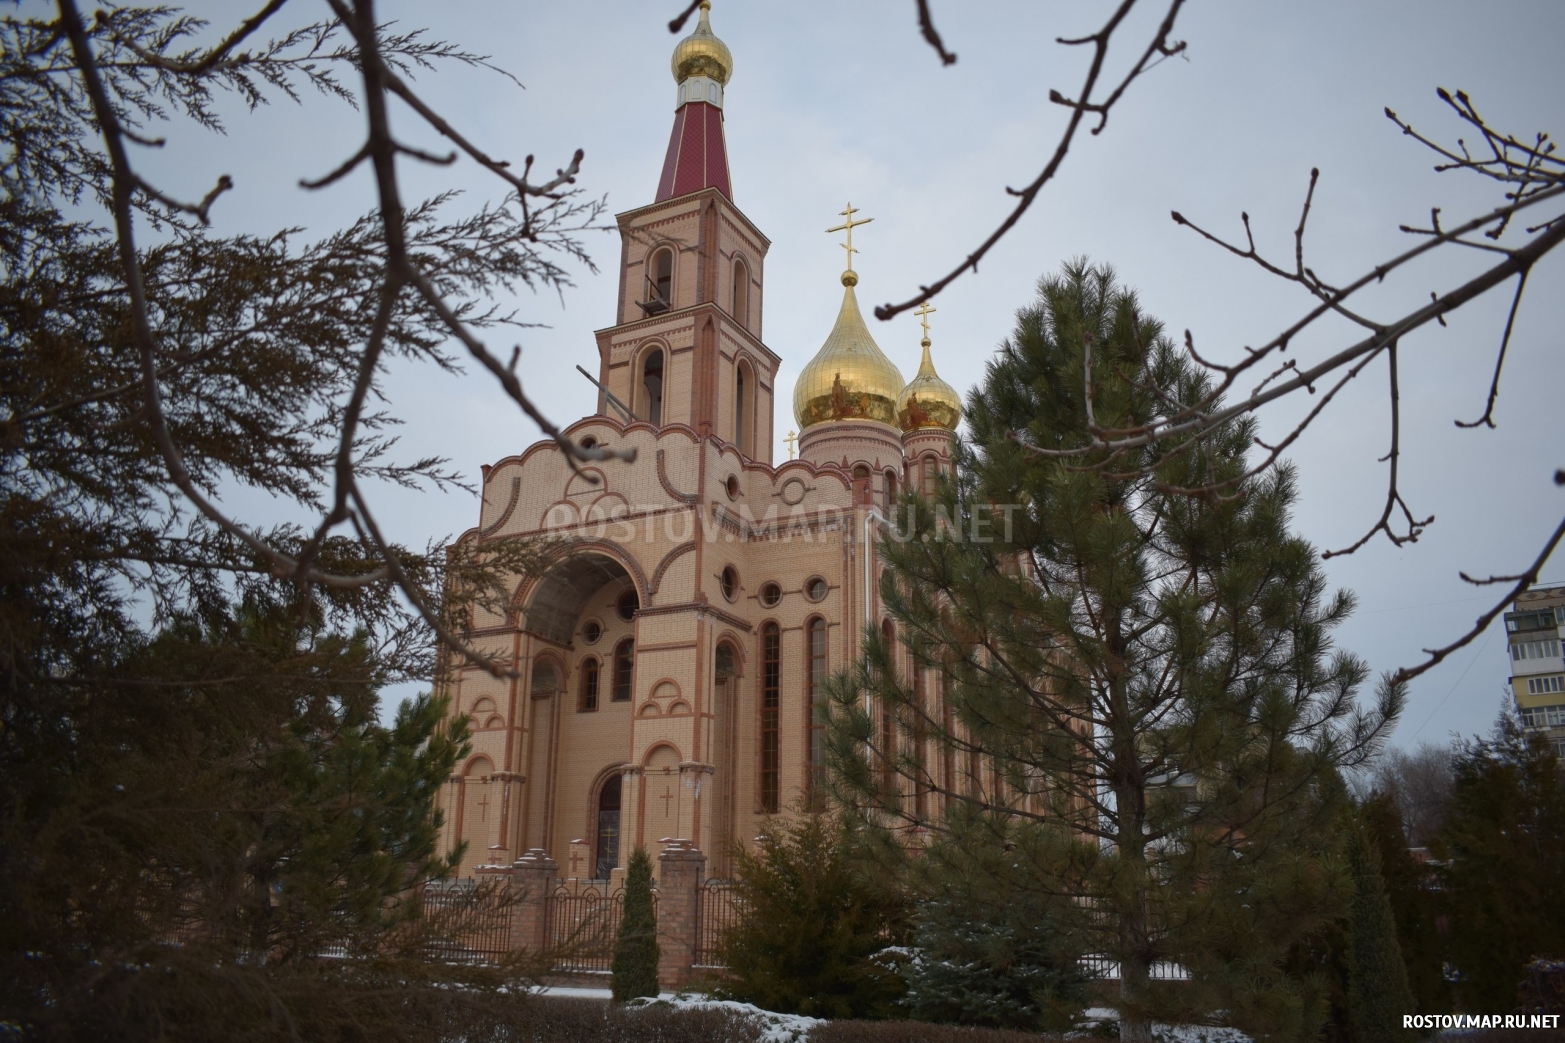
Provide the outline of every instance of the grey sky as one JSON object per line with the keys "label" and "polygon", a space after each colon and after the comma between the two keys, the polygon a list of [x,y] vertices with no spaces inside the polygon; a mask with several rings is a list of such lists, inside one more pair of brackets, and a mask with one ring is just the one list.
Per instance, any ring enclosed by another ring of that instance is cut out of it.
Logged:
{"label": "grey sky", "polygon": [[[1100,137],[1081,136],[1060,177],[982,267],[937,298],[932,330],[937,368],[961,392],[974,385],[1039,276],[1074,254],[1112,263],[1175,337],[1190,328],[1203,355],[1231,361],[1306,310],[1302,294],[1220,252],[1169,220],[1170,209],[1232,236],[1247,209],[1262,248],[1285,258],[1311,166],[1323,171],[1310,224],[1312,265],[1327,281],[1343,281],[1406,246],[1396,225],[1426,223],[1431,205],[1455,219],[1499,203],[1497,191],[1468,174],[1433,175],[1431,156],[1384,118],[1386,105],[1443,141],[1462,133],[1433,91],[1464,88],[1503,130],[1565,132],[1565,95],[1558,83],[1565,5],[1549,2],[1325,2],[1290,4],[1195,0],[1174,33],[1190,48],[1134,85]],[[956,66],[944,68],[916,32],[913,0],[808,5],[769,0],[716,0],[711,24],[735,54],[726,123],[735,201],[774,243],[765,268],[764,339],[780,356],[778,458],[795,374],[821,344],[838,309],[841,251],[824,231],[849,199],[876,222],[856,236],[863,303],[903,300],[974,247],[1011,205],[1002,187],[1029,182],[1052,149],[1066,111],[1047,102],[1050,87],[1073,94],[1088,55],[1052,40],[1097,29],[1107,4],[931,2]],[[1565,256],[1554,255],[1535,272],[1514,338],[1495,431],[1458,431],[1451,421],[1479,414],[1508,297],[1498,293],[1404,343],[1404,490],[1414,510],[1438,519],[1416,546],[1397,549],[1380,539],[1327,571],[1360,594],[1360,612],[1338,638],[1380,670],[1415,661],[1420,647],[1446,642],[1468,626],[1488,596],[1456,577],[1522,568],[1565,509],[1550,476],[1565,460],[1561,423]],[[418,80],[425,97],[493,154],[554,168],[584,147],[583,189],[622,211],[651,202],[673,114],[667,23],[677,2],[468,3],[382,3],[385,15],[492,56],[528,89],[481,70],[443,69]],[[268,231],[290,222],[322,234],[369,206],[365,172],[323,194],[299,191],[297,178],[324,173],[357,146],[361,118],[343,105],[315,97],[234,120],[225,139],[181,128],[157,162],[168,189],[197,196],[225,170],[239,185],[214,211],[219,231]],[[1380,513],[1387,431],[1384,368],[1372,367],[1291,454],[1302,478],[1297,527],[1320,547],[1350,544]],[[618,238],[607,232],[588,239],[602,272],[581,271],[567,296],[523,299],[526,315],[553,327],[521,336],[528,389],[562,422],[593,409],[593,391],[573,365],[595,369],[592,330],[612,324]],[[485,377],[446,378],[424,371],[391,376],[409,453],[443,452],[468,474],[538,438]],[[1508,670],[1499,628],[1416,682],[1397,743],[1485,731],[1499,707]],[[383,492],[381,513],[398,538],[411,542],[468,528],[478,517],[473,497]],[[1441,259],[1388,284],[1365,306],[1379,318],[1461,280],[1482,258]],[[500,196],[499,184],[466,162],[450,169],[408,168],[407,197],[463,187],[467,203]],[[917,321],[907,314],[872,331],[906,376],[917,368]],[[1298,346],[1304,355],[1354,340],[1337,324]],[[1115,67],[1148,38],[1152,17],[1125,28]],[[191,5],[226,25],[249,11],[248,4]],[[437,144],[403,109],[394,118],[417,144]],[[1302,402],[1265,417],[1265,433],[1280,433]],[[325,7],[301,1],[296,18],[321,16]],[[1565,561],[1553,562],[1544,579],[1565,580]]]}

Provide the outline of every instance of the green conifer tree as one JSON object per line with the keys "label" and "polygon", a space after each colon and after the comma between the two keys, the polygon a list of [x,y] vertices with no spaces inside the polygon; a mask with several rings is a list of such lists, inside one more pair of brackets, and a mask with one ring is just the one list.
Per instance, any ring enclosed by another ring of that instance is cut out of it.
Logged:
{"label": "green conifer tree", "polygon": [[[1246,418],[1164,438],[1158,426],[1215,397],[1213,379],[1103,267],[1077,260],[1044,281],[966,406],[971,442],[957,448],[957,473],[931,501],[909,492],[892,532],[883,532],[881,600],[900,632],[896,648],[869,632],[861,664],[832,684],[831,764],[839,797],[886,822],[915,822],[920,806],[964,805],[974,813],[919,823],[974,844],[1012,843],[1033,888],[1080,898],[1079,949],[1119,965],[1121,1037],[1143,1041],[1167,1002],[1213,1012],[1276,1039],[1313,1037],[1322,1006],[1282,967],[1294,943],[1345,912],[1351,892],[1336,823],[1347,803],[1336,770],[1374,752],[1401,709],[1401,688],[1382,685],[1376,706],[1361,709],[1354,696],[1369,674],[1362,660],[1332,648],[1331,633],[1353,609],[1351,593],[1330,591],[1314,548],[1288,530],[1296,489],[1291,469],[1249,460],[1258,431]],[[1151,987],[1155,965],[1182,964],[1196,980],[1174,1000]],[[945,711],[901,670],[906,657],[919,669],[938,672]],[[1097,447],[1104,432],[1149,432],[1145,445],[1109,454]]]}
{"label": "green conifer tree", "polygon": [[658,970],[660,952],[657,937],[657,922],[652,890],[652,864],[645,849],[637,847],[628,864],[625,888],[623,914],[613,954],[611,987],[614,1000],[621,1002],[640,997],[656,997],[659,993]]}
{"label": "green conifer tree", "polygon": [[1354,889],[1349,915],[1351,952],[1348,1004],[1356,1043],[1391,1043],[1414,1038],[1414,1031],[1402,1028],[1402,1016],[1414,1012],[1414,1001],[1398,941],[1395,918],[1380,869],[1380,855],[1362,827],[1356,824],[1350,834],[1348,851]]}
{"label": "green conifer tree", "polygon": [[1464,1011],[1508,1012],[1518,1004],[1518,990],[1530,961],[1539,957],[1565,958],[1565,887],[1560,887],[1560,867],[1565,864],[1565,771],[1544,737],[1527,735],[1513,717],[1502,717],[1491,739],[1468,742],[1458,751],[1453,801],[1433,847],[1442,864],[1441,893],[1450,925],[1446,956],[1457,972],[1454,989]]}

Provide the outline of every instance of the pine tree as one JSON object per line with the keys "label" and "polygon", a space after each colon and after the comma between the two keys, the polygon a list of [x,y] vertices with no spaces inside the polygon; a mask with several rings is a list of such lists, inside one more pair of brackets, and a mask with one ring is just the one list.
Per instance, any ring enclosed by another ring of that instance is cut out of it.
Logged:
{"label": "pine tree", "polygon": [[1368,798],[1358,809],[1358,819],[1366,837],[1380,857],[1380,872],[1396,923],[1398,941],[1417,1013],[1444,1013],[1450,1010],[1450,988],[1444,977],[1442,942],[1435,928],[1438,912],[1434,869],[1413,857],[1395,795],[1387,793]]}
{"label": "pine tree", "polygon": [[719,985],[720,994],[776,1011],[830,1018],[889,1016],[902,985],[890,967],[875,957],[903,939],[905,916],[902,896],[883,876],[878,878],[856,844],[858,837],[846,826],[821,813],[800,815],[790,823],[774,823],[760,852],[735,849],[736,888],[746,907],[746,915],[725,937],[721,951],[729,973]]}
{"label": "pine tree", "polygon": [[[1196,977],[1180,998],[1278,1038],[1313,1036],[1318,1008],[1306,984],[1283,973],[1292,944],[1344,912],[1350,892],[1336,823],[1347,800],[1335,771],[1376,749],[1401,708],[1402,690],[1383,685],[1376,706],[1361,710],[1354,697],[1369,673],[1361,659],[1332,649],[1331,633],[1353,609],[1351,593],[1329,592],[1315,550],[1287,529],[1297,488],[1287,465],[1259,468],[1248,458],[1257,432],[1250,420],[1229,420],[1189,447],[1156,441],[1111,457],[1093,447],[1096,431],[1138,431],[1213,395],[1212,380],[1116,282],[1112,270],[1081,261],[1046,279],[967,403],[970,443],[958,448],[956,479],[942,483],[933,503],[908,493],[893,532],[883,533],[881,597],[916,668],[939,673],[948,717],[899,671],[901,652],[869,632],[860,664],[833,684],[831,758],[839,797],[888,821],[912,822],[917,805],[901,796],[917,786],[934,806],[967,805],[975,814],[928,824],[979,845],[1004,837],[1026,855],[1030,887],[1078,897],[1094,913],[1078,926],[1081,949],[1119,964],[1121,1029],[1126,1038],[1146,1040],[1162,999],[1149,985],[1154,963],[1178,961]],[[885,714],[895,723],[893,748],[880,739]]]}
{"label": "pine tree", "polygon": [[1414,1011],[1414,1002],[1401,952],[1393,912],[1380,871],[1380,856],[1362,826],[1354,825],[1349,839],[1349,858],[1354,890],[1349,916],[1351,951],[1348,1003],[1356,1043],[1386,1043],[1413,1039],[1413,1031],[1402,1027],[1403,1016]]}
{"label": "pine tree", "polygon": [[652,865],[646,850],[638,847],[629,860],[625,885],[623,915],[615,945],[612,963],[612,993],[614,1000],[621,1002],[640,997],[656,997],[659,993],[658,970],[660,954],[657,938],[657,922],[652,890]]}

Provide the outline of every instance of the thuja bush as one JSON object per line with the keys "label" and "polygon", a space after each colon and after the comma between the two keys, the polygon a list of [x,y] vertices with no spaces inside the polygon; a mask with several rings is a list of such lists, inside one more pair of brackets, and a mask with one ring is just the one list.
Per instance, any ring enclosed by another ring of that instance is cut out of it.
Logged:
{"label": "thuja bush", "polygon": [[775,1011],[822,1017],[883,1017],[889,1015],[904,986],[891,967],[875,956],[906,939],[905,898],[870,869],[872,862],[855,856],[858,837],[826,814],[802,814],[790,824],[778,823],[758,853],[740,849],[735,852],[736,887],[748,907],[748,916],[725,937],[722,956],[729,973],[716,990],[722,995]]}
{"label": "thuja bush", "polygon": [[652,895],[650,858],[644,849],[637,848],[628,862],[623,915],[613,955],[611,981],[613,998],[620,1003],[638,997],[656,997],[658,993],[658,968],[660,953],[657,937],[656,913]]}

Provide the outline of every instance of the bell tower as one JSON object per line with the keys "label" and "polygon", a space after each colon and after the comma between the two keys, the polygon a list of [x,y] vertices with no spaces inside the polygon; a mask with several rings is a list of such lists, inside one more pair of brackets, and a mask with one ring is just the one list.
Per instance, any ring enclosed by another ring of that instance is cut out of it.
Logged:
{"label": "bell tower", "polygon": [[710,2],[702,2],[698,27],[673,50],[672,69],[677,86],[675,120],[653,204],[616,215],[622,242],[616,324],[595,334],[600,355],[598,414],[660,426],[686,424],[700,436],[722,439],[756,462],[771,464],[775,377],[780,360],[762,341],[764,262],[770,242],[733,203],[723,128],[725,90],[734,64],[727,46],[713,34],[709,19]]}

